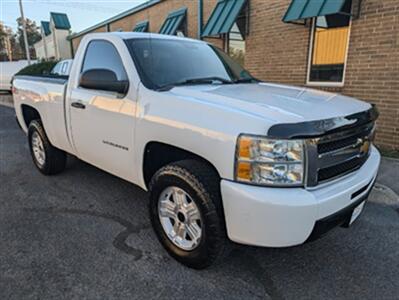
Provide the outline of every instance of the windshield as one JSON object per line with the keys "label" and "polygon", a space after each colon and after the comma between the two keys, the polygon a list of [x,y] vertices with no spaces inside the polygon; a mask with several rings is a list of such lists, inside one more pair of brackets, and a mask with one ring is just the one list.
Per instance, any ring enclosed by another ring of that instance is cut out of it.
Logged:
{"label": "windshield", "polygon": [[199,42],[179,40],[155,39],[146,39],[134,39],[126,40],[128,47],[138,69],[142,82],[147,88],[154,89],[159,89],[163,87],[172,87],[177,85],[190,84],[212,83],[227,84],[242,82],[251,82],[256,80],[249,73],[222,51],[208,44]]}

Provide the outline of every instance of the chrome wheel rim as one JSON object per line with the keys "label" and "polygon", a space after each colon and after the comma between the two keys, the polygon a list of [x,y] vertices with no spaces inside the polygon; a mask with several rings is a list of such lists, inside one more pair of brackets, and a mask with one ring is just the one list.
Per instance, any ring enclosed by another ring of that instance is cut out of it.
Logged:
{"label": "chrome wheel rim", "polygon": [[34,131],[31,138],[32,148],[33,153],[36,161],[40,166],[43,166],[45,163],[45,158],[46,158],[43,144],[42,140],[39,134],[35,131],[35,133]]}
{"label": "chrome wheel rim", "polygon": [[171,242],[178,247],[184,250],[189,251],[194,250],[199,245],[202,234],[202,222],[200,212],[197,206],[190,196],[183,190],[177,187],[167,187],[160,195],[158,202],[158,213],[160,221],[164,231]]}

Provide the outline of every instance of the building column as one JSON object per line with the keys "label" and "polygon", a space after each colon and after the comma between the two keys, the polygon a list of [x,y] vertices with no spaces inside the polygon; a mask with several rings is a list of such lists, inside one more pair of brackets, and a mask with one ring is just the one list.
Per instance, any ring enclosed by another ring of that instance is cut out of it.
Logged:
{"label": "building column", "polygon": [[55,30],[56,30],[54,25],[52,28],[52,34],[55,53],[54,52],[55,56],[55,59],[58,60],[60,59],[60,56],[58,47],[58,43],[56,34]]}
{"label": "building column", "polygon": [[44,32],[43,31],[42,29],[42,38],[44,50],[45,56],[45,60],[48,60],[48,54],[47,45],[46,36]]}

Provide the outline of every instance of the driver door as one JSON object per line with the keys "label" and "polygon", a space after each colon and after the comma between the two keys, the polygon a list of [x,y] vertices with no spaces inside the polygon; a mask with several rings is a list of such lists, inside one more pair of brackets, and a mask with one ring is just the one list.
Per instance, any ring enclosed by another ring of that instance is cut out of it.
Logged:
{"label": "driver door", "polygon": [[[84,88],[79,85],[71,90],[69,106],[72,138],[76,152],[79,158],[113,174],[128,180],[133,179],[133,141],[134,125],[135,103],[120,93],[92,88]],[[109,40],[93,40],[88,44],[82,65],[80,76],[87,70],[100,69],[113,71],[118,80],[129,80],[118,50]]]}

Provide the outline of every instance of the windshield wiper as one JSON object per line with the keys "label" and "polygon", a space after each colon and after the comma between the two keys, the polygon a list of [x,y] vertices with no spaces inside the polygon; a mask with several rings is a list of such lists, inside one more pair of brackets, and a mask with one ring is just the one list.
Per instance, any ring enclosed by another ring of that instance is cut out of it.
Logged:
{"label": "windshield wiper", "polygon": [[216,81],[218,81],[223,84],[231,84],[234,82],[220,77],[213,76],[211,77],[195,78],[189,79],[174,83],[167,84],[159,87],[156,91],[166,91],[172,89],[173,87],[185,85],[200,84],[212,84]]}
{"label": "windshield wiper", "polygon": [[241,79],[237,79],[232,82],[236,84],[241,83],[255,83],[260,82],[257,79],[253,78],[239,78]]}
{"label": "windshield wiper", "polygon": [[218,81],[224,84],[229,84],[234,83],[230,80],[228,80],[224,78],[215,76],[211,76],[213,77],[207,77],[199,78],[189,79],[185,81],[188,83],[213,83],[214,81]]}

